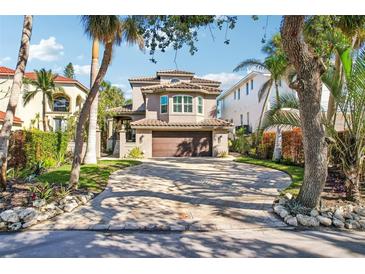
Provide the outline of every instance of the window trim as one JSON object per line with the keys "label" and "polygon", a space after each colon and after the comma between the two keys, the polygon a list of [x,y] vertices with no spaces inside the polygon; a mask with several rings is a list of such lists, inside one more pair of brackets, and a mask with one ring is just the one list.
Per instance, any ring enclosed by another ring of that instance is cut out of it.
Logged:
{"label": "window trim", "polygon": [[[162,114],[166,114],[168,113],[169,99],[168,95],[161,95],[160,98],[160,113]],[[163,97],[166,97],[167,98],[166,103],[167,104],[162,104],[162,102],[161,102]],[[162,106],[166,106],[166,112],[162,112]]]}
{"label": "window trim", "polygon": [[[179,95],[181,94],[172,96],[173,100],[172,107],[172,113],[185,113],[190,114],[194,113],[194,107],[193,96],[189,95]],[[192,109],[191,107],[192,111],[190,112],[185,112],[184,109],[185,104],[184,101],[184,97],[190,97],[191,99],[191,103]],[[177,111],[174,111],[174,108],[175,104],[179,104],[178,103],[174,103],[174,98],[176,97],[180,97],[182,98],[181,103],[181,110],[182,110],[181,112]]]}
{"label": "window trim", "polygon": [[[201,96],[197,96],[197,105],[196,103],[197,107],[197,114],[202,115],[204,115],[204,98]],[[200,108],[199,100],[201,97],[201,108],[202,112],[199,112],[199,106]]]}
{"label": "window trim", "polygon": [[[59,112],[63,113],[68,112],[66,113],[71,112],[71,99],[68,95],[61,93],[57,94],[55,94],[53,98],[52,106],[51,108],[53,112]],[[57,98],[64,98],[68,101],[68,105],[66,109],[67,110],[55,110],[55,102]]]}

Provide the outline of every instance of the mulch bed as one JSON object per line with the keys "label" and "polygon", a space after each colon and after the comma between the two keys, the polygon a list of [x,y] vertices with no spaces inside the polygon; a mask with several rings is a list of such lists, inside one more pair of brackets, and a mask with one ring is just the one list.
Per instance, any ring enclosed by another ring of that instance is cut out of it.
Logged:
{"label": "mulch bed", "polygon": [[31,206],[32,202],[30,190],[30,183],[21,182],[21,181],[12,180],[12,181],[8,183],[7,190],[4,192],[0,192],[0,211],[1,211],[14,207],[24,207]]}

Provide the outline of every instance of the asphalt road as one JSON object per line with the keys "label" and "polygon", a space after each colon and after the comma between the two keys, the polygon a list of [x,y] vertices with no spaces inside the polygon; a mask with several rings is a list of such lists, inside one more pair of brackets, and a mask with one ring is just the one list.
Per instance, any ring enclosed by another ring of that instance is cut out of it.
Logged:
{"label": "asphalt road", "polygon": [[166,232],[157,233],[139,232],[114,232],[92,231],[64,231],[60,230],[54,231],[29,231],[14,233],[0,233],[0,257],[24,257],[28,258],[43,257],[70,257],[74,258],[85,257],[196,257],[365,257],[365,232],[297,230],[279,229],[260,229],[256,230],[248,229],[247,230],[199,232],[186,232],[182,233]]}

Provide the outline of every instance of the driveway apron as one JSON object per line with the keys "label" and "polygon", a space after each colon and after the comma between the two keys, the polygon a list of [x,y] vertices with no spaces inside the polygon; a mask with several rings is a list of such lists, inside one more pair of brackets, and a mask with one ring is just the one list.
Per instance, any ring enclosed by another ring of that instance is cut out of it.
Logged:
{"label": "driveway apron", "polygon": [[176,230],[216,230],[239,229],[255,229],[265,227],[280,227],[287,226],[273,214],[271,209],[272,203],[280,190],[288,186],[291,181],[290,177],[282,172],[262,167],[234,162],[231,158],[227,159],[205,158],[158,158],[143,161],[143,164],[118,171],[111,175],[106,189],[88,204],[80,207],[70,213],[66,213],[32,227],[29,229],[68,229],[121,230],[125,229]]}

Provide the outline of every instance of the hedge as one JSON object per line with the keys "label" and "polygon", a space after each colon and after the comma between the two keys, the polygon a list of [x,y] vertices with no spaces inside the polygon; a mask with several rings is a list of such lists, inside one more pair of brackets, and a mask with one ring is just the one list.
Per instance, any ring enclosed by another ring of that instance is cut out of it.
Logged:
{"label": "hedge", "polygon": [[63,161],[66,154],[69,138],[67,133],[59,132],[45,132],[38,130],[20,130],[12,133],[11,136],[9,146],[9,167],[22,168],[31,166],[40,161],[43,161],[46,167],[52,167]]}

